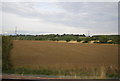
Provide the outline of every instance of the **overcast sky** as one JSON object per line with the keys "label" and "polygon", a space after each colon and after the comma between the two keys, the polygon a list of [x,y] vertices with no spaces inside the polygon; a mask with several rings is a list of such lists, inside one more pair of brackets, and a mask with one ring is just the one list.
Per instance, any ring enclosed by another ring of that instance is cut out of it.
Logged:
{"label": "overcast sky", "polygon": [[37,3],[33,2],[3,2],[2,5],[2,26],[0,23],[0,28],[3,27],[3,33],[15,34],[14,33],[16,25],[17,27],[18,33],[25,34],[47,34],[51,33],[60,34],[66,33],[77,34],[87,34],[88,32],[89,31],[91,35],[100,34],[117,34],[118,32],[118,3],[116,2],[35,2]]}

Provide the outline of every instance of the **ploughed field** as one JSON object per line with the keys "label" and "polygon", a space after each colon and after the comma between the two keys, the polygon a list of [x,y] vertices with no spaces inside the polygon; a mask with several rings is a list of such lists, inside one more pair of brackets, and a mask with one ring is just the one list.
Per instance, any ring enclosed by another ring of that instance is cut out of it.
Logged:
{"label": "ploughed field", "polygon": [[63,68],[77,68],[86,66],[89,67],[109,66],[113,65],[117,66],[118,60],[118,45],[114,44],[91,44],[73,43],[61,42],[43,41],[18,40],[14,40],[13,43],[14,44],[11,55],[11,60],[15,68],[16,67],[26,67],[33,68],[46,67]]}

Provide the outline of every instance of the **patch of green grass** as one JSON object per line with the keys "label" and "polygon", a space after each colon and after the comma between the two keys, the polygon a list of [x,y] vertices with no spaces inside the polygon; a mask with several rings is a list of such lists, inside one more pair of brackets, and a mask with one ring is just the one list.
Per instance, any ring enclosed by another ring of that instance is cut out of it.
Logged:
{"label": "patch of green grass", "polygon": [[108,73],[106,69],[103,70],[103,67],[101,70],[100,68],[88,69],[83,68],[82,70],[82,68],[78,69],[57,69],[45,68],[33,69],[21,67],[22,68],[18,68],[8,71],[5,72],[7,73],[18,74],[27,75],[25,74],[38,75],[48,75],[63,76],[77,76],[77,77],[81,76],[85,77],[84,76],[90,77],[91,76],[95,76],[101,78],[118,78],[118,72],[117,71],[115,72],[111,70],[111,73],[109,73],[110,71]]}

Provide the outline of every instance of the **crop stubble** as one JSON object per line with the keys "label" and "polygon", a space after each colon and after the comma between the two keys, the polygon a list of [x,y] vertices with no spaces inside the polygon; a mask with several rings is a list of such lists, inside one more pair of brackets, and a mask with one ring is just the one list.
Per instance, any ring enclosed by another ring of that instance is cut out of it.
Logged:
{"label": "crop stubble", "polygon": [[14,40],[13,42],[14,46],[11,56],[12,62],[15,68],[16,67],[24,67],[35,68],[44,67],[65,68],[73,68],[73,67],[77,68],[86,66],[89,67],[94,67],[105,66],[109,66],[113,65],[117,66],[118,60],[118,45],[114,44],[90,44],[72,43],[59,42],[45,41],[36,41],[18,40]]}

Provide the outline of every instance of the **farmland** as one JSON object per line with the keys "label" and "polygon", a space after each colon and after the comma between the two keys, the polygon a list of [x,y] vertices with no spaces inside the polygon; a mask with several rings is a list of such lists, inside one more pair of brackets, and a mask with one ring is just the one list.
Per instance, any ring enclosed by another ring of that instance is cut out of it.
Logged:
{"label": "farmland", "polygon": [[88,65],[95,66],[107,65],[108,66],[113,65],[117,65],[118,51],[118,46],[114,44],[109,45],[107,44],[90,44],[70,43],[53,42],[47,41],[34,41],[16,40],[12,43],[14,43],[14,47],[12,51],[11,57],[14,67],[21,67],[38,68],[44,66],[48,66],[55,67],[53,66],[67,67],[69,64],[71,67],[74,66],[79,67]]}
{"label": "farmland", "polygon": [[[43,75],[51,76],[54,75],[58,77],[61,76],[68,76],[65,78],[95,78],[105,78],[112,77],[114,78],[118,76],[117,60],[118,50],[118,45],[116,44],[94,44],[84,43],[86,44],[75,42],[77,43],[68,42],[64,42],[58,41],[60,42],[50,41],[46,41],[20,40],[13,40],[13,44],[12,45],[10,41],[6,41],[2,43],[4,44],[8,43],[10,46],[13,45],[12,51],[8,54],[4,51],[2,56],[9,55],[9,56],[4,59],[3,62],[5,65],[2,67],[3,69],[3,73],[8,74],[8,73],[17,74],[22,74]],[[6,62],[5,60],[9,61],[8,63],[4,63]],[[8,50],[10,49],[5,49],[4,47],[4,50]],[[8,69],[4,69],[5,67]],[[8,38],[10,37],[5,37]],[[3,39],[6,40],[8,39]],[[11,66],[12,63],[12,68]],[[9,65],[9,69],[8,67]]]}

